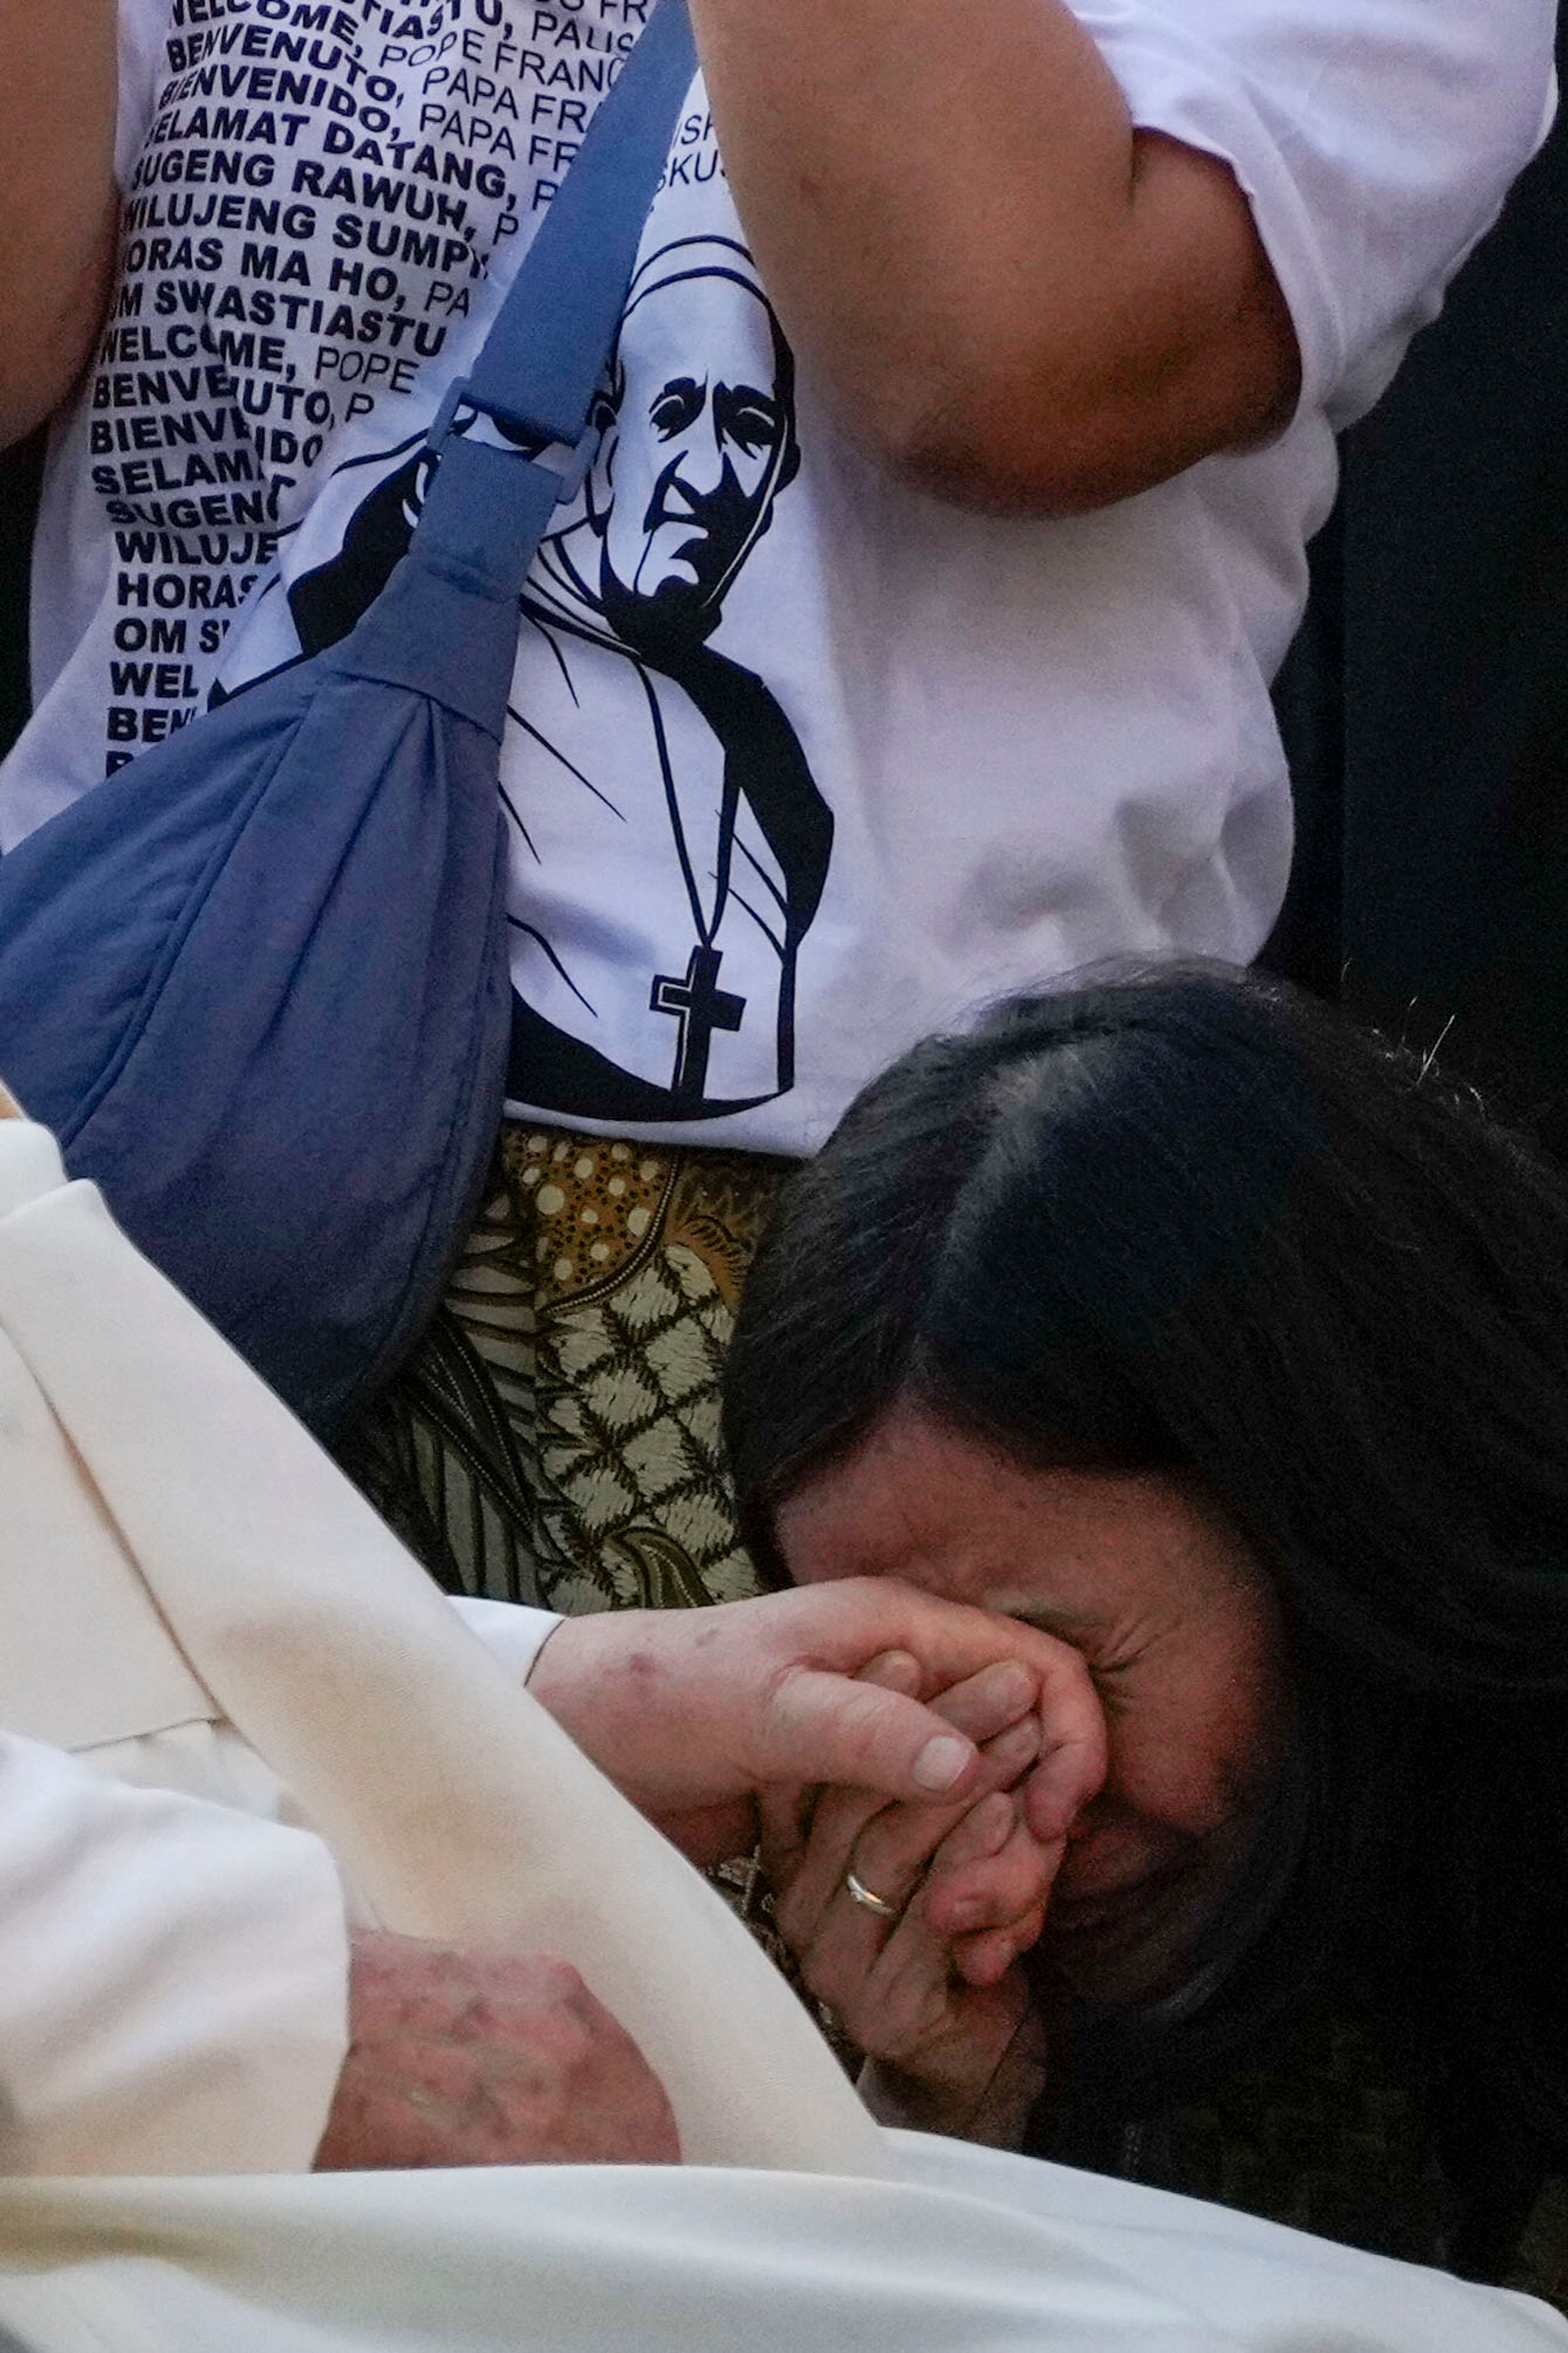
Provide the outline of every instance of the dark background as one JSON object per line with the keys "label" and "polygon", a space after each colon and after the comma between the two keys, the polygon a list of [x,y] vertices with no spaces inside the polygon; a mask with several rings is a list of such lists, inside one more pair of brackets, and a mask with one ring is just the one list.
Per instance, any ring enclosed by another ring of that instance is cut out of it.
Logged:
{"label": "dark background", "polygon": [[1505,216],[1457,280],[1441,321],[1417,340],[1391,394],[1346,439],[1340,504],[1313,549],[1314,587],[1308,615],[1277,690],[1297,797],[1298,844],[1289,898],[1265,959],[1425,1050],[1444,1037],[1444,1068],[1478,1081],[1563,1154],[1568,1147],[1568,125],[1561,123],[1514,192]]}

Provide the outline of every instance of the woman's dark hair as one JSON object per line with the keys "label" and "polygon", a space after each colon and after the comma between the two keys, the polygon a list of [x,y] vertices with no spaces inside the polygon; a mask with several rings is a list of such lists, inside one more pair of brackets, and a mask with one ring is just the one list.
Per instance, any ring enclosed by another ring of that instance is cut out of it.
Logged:
{"label": "woman's dark hair", "polygon": [[1420,1061],[1271,979],[1186,965],[1107,979],[1004,1006],[976,1032],[922,1044],[860,1096],[821,1155],[791,1179],[751,1276],[728,1367],[724,1430],[745,1533],[758,1560],[780,1571],[772,1526],[780,1503],[848,1452],[900,1401],[1024,1465],[1184,1472],[1229,1512],[1281,1597],[1301,1712],[1297,1747],[1278,1799],[1293,1867],[1201,2014],[1178,2031],[1120,2034],[1129,2099],[1179,2084],[1277,2020],[1346,1963],[1372,1967],[1424,2021],[1435,2052],[1460,2052],[1534,2130],[1568,2146],[1568,1191],[1555,1170]]}

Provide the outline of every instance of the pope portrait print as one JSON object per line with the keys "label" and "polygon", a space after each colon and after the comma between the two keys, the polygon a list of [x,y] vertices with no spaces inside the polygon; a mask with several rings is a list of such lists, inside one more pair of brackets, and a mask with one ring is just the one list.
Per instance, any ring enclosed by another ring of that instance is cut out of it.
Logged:
{"label": "pope portrait print", "polygon": [[[728,594],[765,538],[800,467],[791,353],[743,245],[720,236],[673,239],[644,259],[632,280],[592,420],[599,439],[591,470],[537,555],[524,595],[501,776],[512,854],[513,1098],[545,1112],[610,1122],[703,1121],[771,1100],[794,1085],[796,963],[827,881],[834,823],[790,720],[764,677],[715,645]],[[370,605],[410,540],[434,461],[420,437],[349,461],[324,490],[286,563],[235,630],[221,691],[231,691],[340,639]],[[456,428],[505,443],[505,427],[460,408]]]}
{"label": "pope portrait print", "polygon": [[[795,962],[826,881],[833,824],[789,721],[765,680],[714,646],[727,593],[756,550],[799,469],[790,353],[743,246],[708,236],[673,241],[646,259],[633,280],[595,421],[602,438],[581,502],[544,544],[526,589],[505,776],[521,855],[513,913],[518,997],[514,1090],[528,1101],[579,1115],[633,1120],[705,1118],[772,1098],[793,1084]],[[591,894],[610,932],[573,921]]]}

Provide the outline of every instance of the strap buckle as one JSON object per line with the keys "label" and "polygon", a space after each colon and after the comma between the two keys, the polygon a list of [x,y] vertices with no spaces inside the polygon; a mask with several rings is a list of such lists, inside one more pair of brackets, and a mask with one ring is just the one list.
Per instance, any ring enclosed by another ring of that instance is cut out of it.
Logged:
{"label": "strap buckle", "polygon": [[567,503],[577,498],[599,452],[601,438],[599,427],[588,424],[575,439],[565,438],[518,412],[476,396],[468,378],[461,378],[448,387],[431,427],[426,446],[438,460],[450,439],[458,436],[456,421],[459,409],[465,406],[493,420],[524,441],[535,440],[540,446],[533,450],[522,446],[514,453],[524,461],[557,477],[556,504]]}

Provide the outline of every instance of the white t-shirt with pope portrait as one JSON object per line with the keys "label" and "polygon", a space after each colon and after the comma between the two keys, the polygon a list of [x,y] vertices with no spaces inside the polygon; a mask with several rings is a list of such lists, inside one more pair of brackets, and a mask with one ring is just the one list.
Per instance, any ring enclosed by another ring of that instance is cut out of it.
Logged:
{"label": "white t-shirt with pope portrait", "polygon": [[[1371,405],[1542,132],[1552,102],[1550,0],[1079,0],[1137,122],[1228,159],[1249,196],[1299,336],[1304,384],[1295,420],[1266,446],[1211,459],[1148,493],[1081,518],[1005,520],[951,509],[882,476],[826,413],[790,352],[732,204],[700,79],[682,114],[598,403],[599,459],[540,551],[524,598],[502,780],[510,849],[514,1110],[593,1131],[803,1154],[815,1148],[856,1089],[922,1034],[1107,953],[1180,950],[1247,960],[1270,929],[1289,865],[1289,795],[1266,692],[1305,597],[1305,543],[1333,500],[1335,430]],[[34,564],[34,719],[0,775],[0,848],[14,842],[228,693],[344,633],[406,546],[429,471],[423,440],[446,385],[471,362],[511,272],[645,13],[643,1],[122,0],[123,252],[112,313],[76,406],[53,435]]]}

